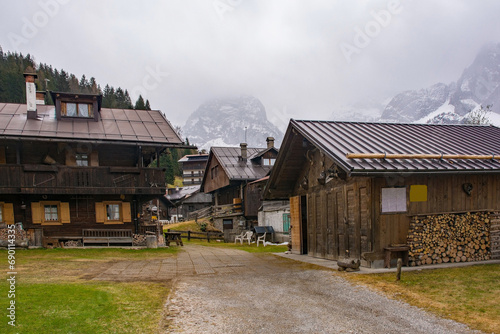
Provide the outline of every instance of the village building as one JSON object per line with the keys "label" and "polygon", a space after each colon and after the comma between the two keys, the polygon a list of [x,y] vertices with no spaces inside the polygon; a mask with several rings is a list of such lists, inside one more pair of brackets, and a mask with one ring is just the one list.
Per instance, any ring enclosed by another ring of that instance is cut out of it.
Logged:
{"label": "village building", "polygon": [[30,237],[30,245],[39,246],[59,245],[67,241],[100,244],[118,243],[129,244],[133,233],[138,233],[140,226],[140,215],[142,203],[163,196],[166,190],[164,169],[152,164],[166,148],[183,147],[182,141],[169,122],[160,111],[111,109],[101,108],[101,96],[97,95],[50,92],[55,105],[37,105],[35,94],[35,73],[26,73],[27,104],[0,103],[0,223],[19,223]]}
{"label": "village building", "polygon": [[290,120],[282,146],[264,193],[266,199],[290,200],[292,252],[332,260],[357,259],[365,267],[393,266],[399,256],[409,265],[500,259],[500,221],[498,215],[500,208],[500,128],[488,126],[340,122]]}
{"label": "village building", "polygon": [[171,188],[167,189],[167,194],[161,198],[161,205],[164,207],[163,212],[167,212],[167,216],[170,222],[174,223],[178,221],[186,220],[190,219],[190,213],[212,206],[212,195],[200,192],[200,185],[196,185],[194,186]]}
{"label": "village building", "polygon": [[186,186],[201,185],[207,161],[208,161],[208,154],[196,154],[192,155],[186,155],[177,161],[182,164],[183,181],[183,185]]}
{"label": "village building", "polygon": [[246,143],[240,144],[240,148],[234,147],[212,147],[210,153],[201,187],[201,191],[212,194],[214,206],[212,212],[215,227],[224,232],[226,241],[232,241],[237,234],[244,230],[248,230],[257,224],[258,211],[262,203],[260,190],[247,187],[249,183],[265,177],[271,171],[279,151],[274,146],[274,138],[267,137],[267,148],[248,148]]}

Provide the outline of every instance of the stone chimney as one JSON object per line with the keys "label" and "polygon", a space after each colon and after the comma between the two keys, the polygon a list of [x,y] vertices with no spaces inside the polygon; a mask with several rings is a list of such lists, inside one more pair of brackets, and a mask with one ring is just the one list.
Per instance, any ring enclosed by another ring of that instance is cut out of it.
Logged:
{"label": "stone chimney", "polygon": [[267,146],[268,150],[269,148],[273,148],[274,146],[274,139],[275,141],[274,137],[267,137],[266,142],[267,142]]}
{"label": "stone chimney", "polygon": [[245,143],[240,143],[241,152],[241,156],[242,160],[246,161],[248,157],[247,150],[247,144]]}
{"label": "stone chimney", "polygon": [[35,80],[38,77],[35,71],[30,65],[26,70],[24,74],[26,85],[26,90],[27,112],[27,119],[37,119],[36,97],[36,93]]}

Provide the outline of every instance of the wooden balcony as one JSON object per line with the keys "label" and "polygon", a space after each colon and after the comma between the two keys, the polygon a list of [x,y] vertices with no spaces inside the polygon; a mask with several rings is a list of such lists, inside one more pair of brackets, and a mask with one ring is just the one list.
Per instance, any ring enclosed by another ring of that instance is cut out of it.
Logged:
{"label": "wooden balcony", "polygon": [[50,165],[0,165],[0,193],[7,194],[132,194],[161,195],[165,193],[164,169],[158,168],[112,167],[74,167]]}

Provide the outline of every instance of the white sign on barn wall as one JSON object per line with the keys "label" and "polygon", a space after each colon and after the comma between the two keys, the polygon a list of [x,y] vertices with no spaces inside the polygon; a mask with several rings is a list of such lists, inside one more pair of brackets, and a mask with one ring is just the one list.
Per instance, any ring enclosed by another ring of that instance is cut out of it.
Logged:
{"label": "white sign on barn wall", "polygon": [[406,212],[406,186],[401,188],[382,188],[381,200],[381,204],[382,213],[395,212]]}
{"label": "white sign on barn wall", "polygon": [[27,111],[36,111],[36,92],[35,83],[31,82],[26,82],[27,102]]}

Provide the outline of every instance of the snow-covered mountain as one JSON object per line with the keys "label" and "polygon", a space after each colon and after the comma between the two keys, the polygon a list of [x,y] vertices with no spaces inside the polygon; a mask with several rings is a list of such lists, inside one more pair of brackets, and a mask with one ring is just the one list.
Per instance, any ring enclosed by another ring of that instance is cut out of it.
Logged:
{"label": "snow-covered mountain", "polygon": [[275,146],[279,147],[283,138],[283,133],[274,125],[268,121],[265,108],[259,99],[251,96],[240,96],[242,97],[227,99],[214,99],[203,104],[195,111],[190,115],[183,129],[183,136],[188,138],[191,144],[197,145],[199,149],[205,149],[208,151],[211,146],[239,146],[240,143],[247,141],[248,147],[266,147],[266,137],[275,137]]}
{"label": "snow-covered mountain", "polygon": [[460,123],[471,110],[476,110],[482,106],[492,105],[490,120],[496,125],[500,115],[500,43],[485,45],[480,51],[471,65],[465,69],[457,82],[448,85],[441,83],[436,84],[428,88],[412,91],[406,91],[397,95],[388,103],[383,112],[380,121],[398,122],[453,123]]}

